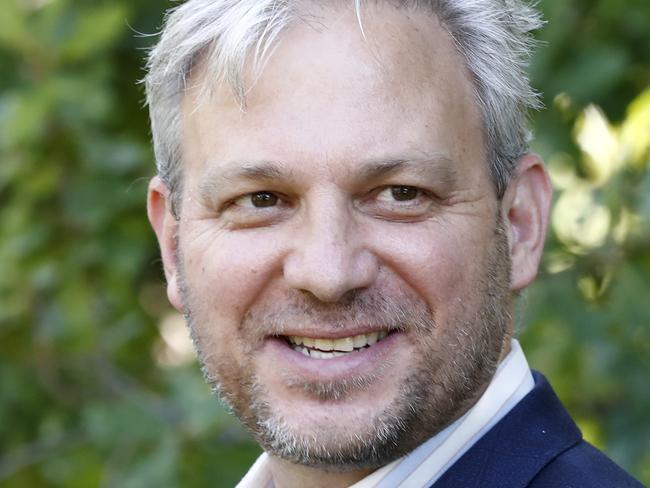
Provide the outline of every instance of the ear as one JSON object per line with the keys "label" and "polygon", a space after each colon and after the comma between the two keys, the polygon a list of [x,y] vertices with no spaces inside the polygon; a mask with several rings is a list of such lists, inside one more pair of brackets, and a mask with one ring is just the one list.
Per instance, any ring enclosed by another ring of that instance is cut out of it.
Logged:
{"label": "ear", "polygon": [[171,206],[170,192],[168,187],[157,175],[149,182],[147,201],[147,212],[150,223],[157,237],[161,252],[165,275],[167,282],[167,293],[169,301],[178,311],[183,312],[183,307],[179,285],[179,278],[176,260],[177,246],[177,234],[178,222],[172,213]]}
{"label": "ear", "polygon": [[516,171],[508,186],[502,201],[502,209],[508,231],[511,261],[511,290],[518,291],[529,285],[536,277],[543,250],[547,229],[552,190],[548,174],[541,158],[535,154],[525,154],[518,162]]}

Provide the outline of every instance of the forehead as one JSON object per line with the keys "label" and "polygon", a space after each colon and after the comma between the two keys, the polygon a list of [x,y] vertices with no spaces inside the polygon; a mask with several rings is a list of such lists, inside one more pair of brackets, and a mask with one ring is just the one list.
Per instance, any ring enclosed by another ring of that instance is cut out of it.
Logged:
{"label": "forehead", "polygon": [[361,152],[364,159],[381,159],[385,154],[422,152],[442,154],[451,160],[467,159],[467,152],[475,151],[470,157],[482,159],[482,133],[479,114],[473,98],[473,88],[462,58],[457,52],[450,36],[432,13],[423,10],[399,9],[380,3],[365,6],[359,19],[352,9],[321,10],[316,14],[294,22],[279,38],[272,55],[259,76],[248,69],[245,76],[248,89],[245,110],[228,86],[211,87],[211,97],[201,98],[199,88],[210,81],[200,65],[194,72],[183,100],[183,150],[186,166],[230,159],[312,160],[355,160]]}

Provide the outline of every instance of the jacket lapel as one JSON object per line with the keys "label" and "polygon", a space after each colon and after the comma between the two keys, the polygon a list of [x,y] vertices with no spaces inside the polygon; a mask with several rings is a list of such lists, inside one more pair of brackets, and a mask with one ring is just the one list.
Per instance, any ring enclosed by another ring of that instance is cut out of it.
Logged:
{"label": "jacket lapel", "polygon": [[539,373],[533,372],[535,383],[533,390],[471,448],[432,486],[436,488],[486,488],[490,487],[509,488],[525,488],[541,469],[565,450],[573,446],[581,440],[581,433],[560,402],[546,379]]}

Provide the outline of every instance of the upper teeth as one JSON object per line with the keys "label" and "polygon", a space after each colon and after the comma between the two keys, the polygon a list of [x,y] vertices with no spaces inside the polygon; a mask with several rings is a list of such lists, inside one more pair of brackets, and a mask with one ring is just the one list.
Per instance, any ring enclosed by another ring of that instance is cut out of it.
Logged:
{"label": "upper teeth", "polygon": [[294,345],[303,345],[307,347],[317,349],[323,351],[333,351],[350,352],[357,348],[373,345],[379,340],[383,339],[387,335],[387,331],[380,331],[370,333],[335,339],[317,338],[313,338],[298,336],[289,336],[288,339]]}

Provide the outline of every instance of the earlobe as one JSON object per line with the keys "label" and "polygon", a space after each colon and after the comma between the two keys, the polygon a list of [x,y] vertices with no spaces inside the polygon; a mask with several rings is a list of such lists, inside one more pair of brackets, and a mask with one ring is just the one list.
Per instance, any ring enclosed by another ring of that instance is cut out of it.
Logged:
{"label": "earlobe", "polygon": [[183,306],[179,286],[178,268],[176,263],[178,222],[172,213],[169,188],[157,175],[149,183],[147,202],[147,214],[151,225],[156,235],[160,248],[167,285],[167,294],[170,302],[178,311],[183,312]]}
{"label": "earlobe", "polygon": [[552,190],[548,174],[540,157],[534,154],[526,154],[519,160],[517,169],[507,189],[502,202],[502,210],[508,227],[511,263],[511,290],[516,291],[521,290],[530,284],[536,277],[543,250],[547,229]]}

